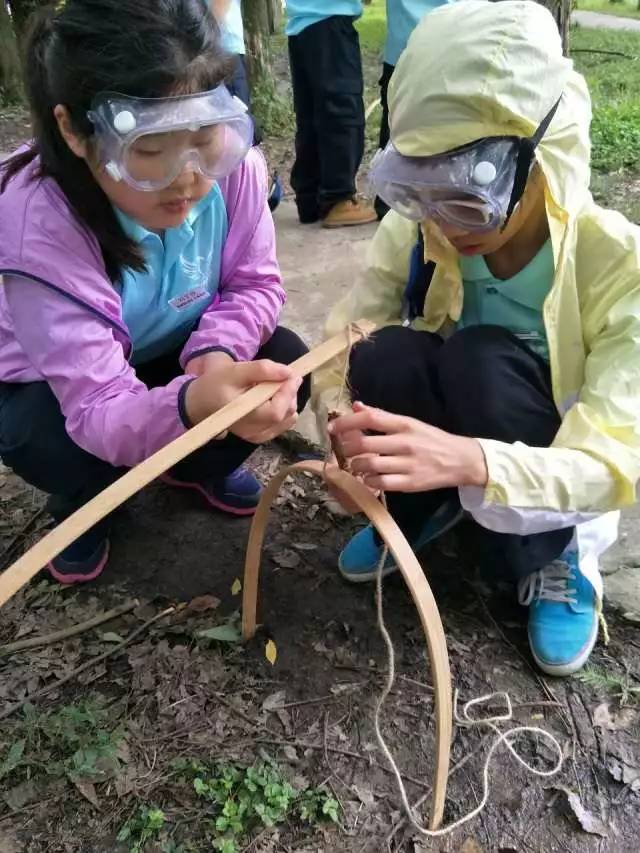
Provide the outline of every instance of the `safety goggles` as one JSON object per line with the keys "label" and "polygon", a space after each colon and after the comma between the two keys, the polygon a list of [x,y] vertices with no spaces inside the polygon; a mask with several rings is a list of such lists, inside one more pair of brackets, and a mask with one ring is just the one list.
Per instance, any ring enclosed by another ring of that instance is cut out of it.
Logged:
{"label": "safety goggles", "polygon": [[87,115],[93,125],[99,159],[107,173],[116,181],[122,180],[137,190],[152,191],[167,188],[187,166],[212,180],[220,180],[233,172],[244,158],[252,145],[254,128],[245,103],[231,95],[223,84],[210,91],[193,95],[156,99],[137,98],[104,92],[95,98]]}
{"label": "safety goggles", "polygon": [[427,157],[408,157],[400,154],[391,142],[382,150],[377,152],[372,162],[369,177],[372,191],[391,208],[407,218],[417,221],[433,219],[473,232],[486,232],[505,225],[523,194],[530,171],[535,161],[535,149],[548,127],[559,104],[558,99],[532,137],[490,137],[481,139],[439,155]]}

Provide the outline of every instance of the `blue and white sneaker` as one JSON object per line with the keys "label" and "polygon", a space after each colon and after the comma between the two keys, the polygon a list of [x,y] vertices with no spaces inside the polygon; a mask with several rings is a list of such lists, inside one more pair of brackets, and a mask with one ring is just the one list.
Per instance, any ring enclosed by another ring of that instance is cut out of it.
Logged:
{"label": "blue and white sneaker", "polygon": [[519,601],[524,606],[529,606],[528,638],[532,655],[539,668],[545,673],[555,676],[565,676],[575,673],[585,665],[597,640],[599,620],[595,593],[591,583],[580,573],[577,551],[567,548],[560,558],[522,580],[519,584]]}
{"label": "blue and white sneaker", "polygon": [[[383,545],[377,543],[373,527],[368,525],[353,536],[340,554],[338,565],[341,575],[350,582],[359,583],[375,580],[377,567],[382,553]],[[411,543],[413,550],[417,552],[428,543],[444,533],[460,521],[464,513],[457,500],[449,500],[444,502],[425,524],[416,541]],[[382,570],[383,577],[397,571],[397,565],[390,553]]]}

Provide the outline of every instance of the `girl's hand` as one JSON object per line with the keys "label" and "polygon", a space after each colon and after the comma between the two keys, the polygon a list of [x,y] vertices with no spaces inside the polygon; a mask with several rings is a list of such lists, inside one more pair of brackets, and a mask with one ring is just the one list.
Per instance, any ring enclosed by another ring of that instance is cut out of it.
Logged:
{"label": "girl's hand", "polygon": [[[353,515],[362,512],[360,508],[351,498],[348,494],[341,489],[328,478],[326,482],[329,493],[340,505],[346,512]],[[332,471],[338,471],[339,467],[335,456],[332,456],[327,465],[329,477]],[[367,485],[369,489],[376,498],[379,494],[379,490],[371,488]]]}
{"label": "girl's hand", "polygon": [[[485,486],[488,479],[486,461],[480,444],[476,439],[453,435],[409,417],[399,416],[359,403],[353,403],[354,412],[336,419],[328,427],[330,433],[338,437],[343,451],[350,460],[352,473],[363,475],[365,484],[371,488],[387,491],[415,492],[470,485]],[[365,435],[368,430],[382,435]]]}
{"label": "girl's hand", "polygon": [[293,376],[289,366],[266,360],[247,362],[237,362],[222,353],[213,353],[209,355],[224,356],[209,362],[198,377],[188,386],[185,396],[186,413],[193,424],[198,423],[256,384],[267,381],[285,382],[274,394],[272,398],[236,423],[230,430],[239,437],[256,444],[268,441],[291,428],[297,421],[297,392],[303,380]]}

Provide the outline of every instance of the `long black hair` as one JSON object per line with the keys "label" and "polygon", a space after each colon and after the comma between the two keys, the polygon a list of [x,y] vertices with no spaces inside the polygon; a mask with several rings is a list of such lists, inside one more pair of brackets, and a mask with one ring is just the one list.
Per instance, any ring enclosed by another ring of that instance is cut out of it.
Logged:
{"label": "long black hair", "polygon": [[115,281],[123,267],[145,269],[141,248],[125,234],[115,215],[109,200],[92,175],[85,161],[73,154],[60,133],[53,111],[58,103],[68,108],[73,131],[88,139],[94,130],[87,116],[92,99],[101,92],[110,91],[137,97],[162,97],[172,94],[206,91],[218,85],[229,73],[229,59],[220,45],[218,28],[208,6],[203,0],[66,0],[65,5],[47,7],[38,11],[31,22],[25,44],[25,82],[32,115],[34,138],[28,149],[15,155],[3,164],[0,192],[4,191],[9,180],[39,156],[39,167],[35,177],[51,177],[57,181],[78,218],[96,237],[101,247],[108,275]]}

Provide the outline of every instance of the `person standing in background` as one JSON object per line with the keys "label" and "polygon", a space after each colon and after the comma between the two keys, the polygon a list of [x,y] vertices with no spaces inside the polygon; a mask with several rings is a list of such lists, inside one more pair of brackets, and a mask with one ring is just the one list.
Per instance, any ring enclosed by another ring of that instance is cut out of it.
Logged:
{"label": "person standing in background", "polygon": [[225,83],[231,94],[240,98],[246,105],[250,107],[250,92],[246,67],[244,33],[243,23],[241,11],[241,0],[211,0],[211,9],[220,27],[223,47],[232,57],[234,62],[233,76]]}
{"label": "person standing in background", "polygon": [[364,152],[365,121],[363,99],[363,78],[359,38],[353,22],[362,14],[362,0],[286,0],[288,43],[296,120],[295,161],[290,177],[301,224],[322,220],[323,227],[332,228],[366,224],[376,220],[376,213],[371,206],[358,200],[356,196],[356,177]]}
{"label": "person standing in background", "polygon": [[[389,117],[387,99],[388,85],[398,60],[406,45],[409,37],[423,15],[435,8],[448,2],[448,0],[386,0],[387,34],[384,48],[382,73],[379,81],[382,112],[379,139],[379,148],[384,149],[389,141]],[[385,202],[377,196],[374,205],[378,220],[382,218],[389,210]]]}

